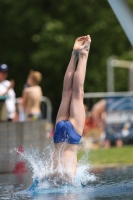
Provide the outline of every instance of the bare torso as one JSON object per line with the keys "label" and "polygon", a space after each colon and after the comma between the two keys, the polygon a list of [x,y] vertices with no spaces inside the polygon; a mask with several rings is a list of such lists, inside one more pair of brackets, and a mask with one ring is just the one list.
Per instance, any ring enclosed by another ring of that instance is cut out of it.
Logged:
{"label": "bare torso", "polygon": [[40,102],[42,95],[42,91],[40,86],[33,86],[31,87],[25,88],[23,92],[24,100],[24,105],[26,112],[27,116],[29,114],[39,114],[41,112],[40,107]]}
{"label": "bare torso", "polygon": [[66,143],[57,143],[59,144],[55,144],[55,148],[54,157],[59,159],[54,160],[54,168],[57,169],[58,169],[59,165],[59,163],[61,164],[63,169],[68,170],[70,174],[74,174],[76,173],[77,161],[77,145],[70,144]]}
{"label": "bare torso", "polygon": [[[74,145],[66,143],[57,143],[59,144],[55,144],[55,150],[53,156],[52,162],[51,163],[49,167],[48,165],[48,171],[52,166],[52,171],[49,171],[49,172],[45,178],[46,178],[54,185],[58,184],[61,185],[65,183],[72,184],[73,180],[74,176],[75,178],[77,163],[77,145]],[[56,183],[55,181],[56,179]]]}

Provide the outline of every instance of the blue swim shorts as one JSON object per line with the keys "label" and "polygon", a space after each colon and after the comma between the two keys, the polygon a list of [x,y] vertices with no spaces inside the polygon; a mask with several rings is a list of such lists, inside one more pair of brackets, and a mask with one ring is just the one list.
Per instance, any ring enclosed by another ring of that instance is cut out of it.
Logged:
{"label": "blue swim shorts", "polygon": [[81,137],[75,130],[73,126],[70,122],[71,121],[61,121],[57,123],[56,126],[53,139],[54,139],[54,143],[58,143],[65,142],[71,144],[79,144]]}

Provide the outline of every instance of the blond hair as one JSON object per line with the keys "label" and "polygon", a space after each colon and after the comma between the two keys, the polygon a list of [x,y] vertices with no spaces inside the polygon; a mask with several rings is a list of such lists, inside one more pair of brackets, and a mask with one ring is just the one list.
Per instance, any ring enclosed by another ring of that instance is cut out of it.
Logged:
{"label": "blond hair", "polygon": [[42,74],[40,72],[32,70],[30,70],[30,74],[29,75],[37,85],[38,84],[41,82],[42,78]]}

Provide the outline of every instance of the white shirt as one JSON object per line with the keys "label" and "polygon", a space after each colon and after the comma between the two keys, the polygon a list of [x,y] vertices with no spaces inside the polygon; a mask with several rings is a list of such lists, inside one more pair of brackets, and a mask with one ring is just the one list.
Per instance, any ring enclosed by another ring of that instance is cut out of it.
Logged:
{"label": "white shirt", "polygon": [[[13,89],[10,89],[7,94],[8,98],[7,97],[6,102],[7,114],[8,114],[7,118],[12,119],[14,118],[16,109],[15,102],[15,93]],[[0,82],[0,95],[4,95],[2,94],[4,93],[8,90],[7,89],[10,85],[10,81],[6,80],[2,82]]]}

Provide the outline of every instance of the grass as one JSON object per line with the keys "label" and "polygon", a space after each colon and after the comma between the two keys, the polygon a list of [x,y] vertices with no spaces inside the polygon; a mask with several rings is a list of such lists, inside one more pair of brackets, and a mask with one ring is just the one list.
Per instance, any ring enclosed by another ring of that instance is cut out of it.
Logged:
{"label": "grass", "polygon": [[78,159],[82,159],[80,158],[88,156],[87,161],[91,164],[113,164],[117,163],[124,164],[133,164],[133,146],[126,146],[119,148],[115,147],[109,148],[111,149],[101,149],[93,150],[89,151],[86,155],[86,152],[82,150],[79,151],[78,155]]}

